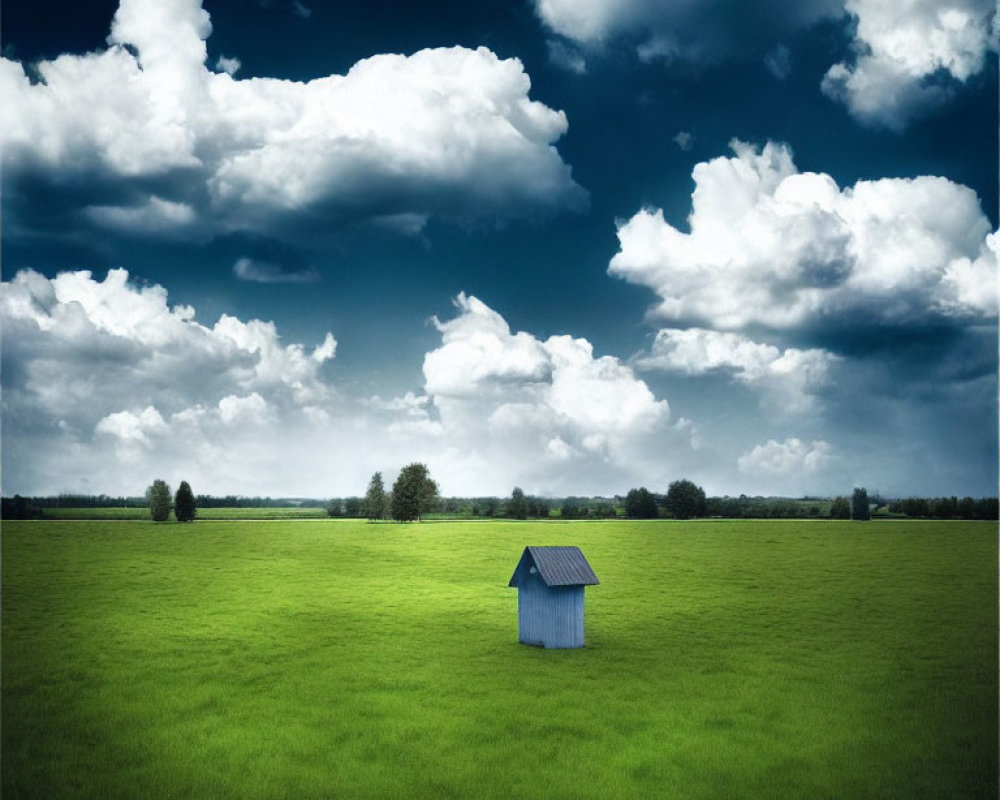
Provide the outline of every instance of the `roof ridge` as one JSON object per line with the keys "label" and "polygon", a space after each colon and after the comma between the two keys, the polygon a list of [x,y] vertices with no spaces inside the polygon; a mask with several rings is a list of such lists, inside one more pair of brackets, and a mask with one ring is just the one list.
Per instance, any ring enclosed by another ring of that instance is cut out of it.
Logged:
{"label": "roof ridge", "polygon": [[515,585],[514,580],[520,567],[526,557],[530,558],[543,582],[548,586],[595,585],[600,582],[580,548],[574,545],[527,545],[523,553],[509,585]]}

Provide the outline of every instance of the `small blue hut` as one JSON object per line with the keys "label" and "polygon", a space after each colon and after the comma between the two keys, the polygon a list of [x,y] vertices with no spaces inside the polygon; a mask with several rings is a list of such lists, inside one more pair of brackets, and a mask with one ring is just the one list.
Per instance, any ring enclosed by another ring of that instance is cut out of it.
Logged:
{"label": "small blue hut", "polygon": [[519,642],[547,648],[579,648],[584,646],[584,586],[600,583],[578,546],[527,546],[524,551],[508,585],[518,589]]}

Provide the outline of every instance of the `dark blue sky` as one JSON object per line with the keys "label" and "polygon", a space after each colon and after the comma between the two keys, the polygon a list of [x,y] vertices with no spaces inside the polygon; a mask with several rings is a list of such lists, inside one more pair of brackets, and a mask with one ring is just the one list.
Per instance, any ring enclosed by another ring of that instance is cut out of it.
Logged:
{"label": "dark blue sky", "polygon": [[[34,310],[5,332],[4,492],[80,489],[70,469],[51,472],[47,450],[73,441],[81,465],[108,452],[134,467],[104,472],[102,491],[125,491],[129,472],[163,463],[222,492],[360,493],[364,475],[421,458],[438,471],[445,492],[508,492],[514,482],[539,492],[616,492],[691,475],[713,492],[845,493],[854,482],[896,493],[993,493],[996,483],[995,255],[984,235],[997,228],[997,54],[971,34],[989,24],[991,6],[972,0],[945,3],[966,32],[925,58],[900,55],[898,30],[929,38],[946,18],[911,14],[879,27],[877,2],[858,3],[853,16],[832,0],[801,5],[794,19],[771,3],[711,3],[681,12],[666,4],[579,3],[575,17],[556,3],[204,2],[212,30],[193,1],[172,19],[157,22],[141,0],[122,6],[120,33],[108,44],[117,2],[15,2],[4,4],[3,43],[12,111],[17,122],[5,143],[2,267],[8,298],[33,296]],[[246,377],[265,345],[238,342],[239,370],[216,338],[221,317],[274,322],[275,349],[303,343],[306,354],[332,332],[337,355]],[[160,338],[103,321],[98,308],[123,317],[143,286],[165,291],[162,311],[189,305],[201,327]],[[161,443],[194,409],[201,414],[197,437],[269,468],[273,482],[234,467],[224,478]],[[85,357],[128,387],[80,393],[72,385],[43,388],[44,364]],[[362,458],[339,452],[301,487],[293,462],[309,440],[374,443]],[[177,360],[186,346],[231,379],[206,392],[183,389],[198,373],[181,369],[169,382],[151,366]],[[73,298],[86,309],[84,357],[57,331]],[[48,280],[70,271],[91,270],[91,283],[45,290],[13,279],[27,269]],[[258,416],[240,436],[225,426],[227,397]],[[590,359],[577,363],[558,348],[562,334],[587,343]],[[125,293],[108,300],[107,269],[128,271]],[[47,63],[66,53],[81,56],[70,79]],[[355,88],[335,95],[318,85],[329,75]],[[796,177],[820,174],[837,196]],[[731,201],[753,185],[754,199],[745,207]],[[181,56],[203,38],[206,56]],[[268,436],[297,443],[267,451]],[[115,345],[143,351],[109,359]]]}

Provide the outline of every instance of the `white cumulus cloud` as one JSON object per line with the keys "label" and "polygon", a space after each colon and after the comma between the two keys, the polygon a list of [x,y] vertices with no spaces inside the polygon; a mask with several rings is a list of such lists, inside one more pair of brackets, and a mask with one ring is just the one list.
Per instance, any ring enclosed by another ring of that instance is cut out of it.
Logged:
{"label": "white cumulus cloud", "polygon": [[797,438],[789,438],[782,442],[770,440],[765,444],[756,446],[738,458],[738,467],[740,472],[750,475],[777,476],[801,473],[814,473],[824,468],[830,461],[833,455],[833,448],[827,442],[820,440],[805,442]]}
{"label": "white cumulus cloud", "polygon": [[162,473],[220,493],[292,490],[300,469],[316,471],[315,432],[330,431],[329,421],[344,402],[323,374],[323,365],[336,355],[337,341],[329,332],[313,347],[283,341],[274,323],[224,315],[211,327],[196,321],[194,308],[171,304],[164,287],[137,284],[124,270],[111,270],[102,281],[86,271],[62,273],[50,279],[32,271],[22,271],[0,286],[4,383],[4,481],[32,494],[69,490],[139,494],[152,478]]}
{"label": "white cumulus cloud", "polygon": [[161,414],[152,405],[137,414],[130,411],[115,412],[107,415],[98,422],[95,428],[96,433],[114,437],[124,443],[131,443],[148,444],[150,435],[162,434],[168,432],[168,427]]}
{"label": "white cumulus cloud", "polygon": [[688,233],[668,223],[659,209],[645,208],[618,227],[620,249],[610,262],[609,273],[652,288],[662,298],[655,312],[658,317],[732,331],[756,324],[775,329],[842,326],[863,317],[866,325],[900,325],[935,322],[958,325],[996,318],[996,259],[988,221],[973,190],[940,177],[862,181],[842,190],[828,174],[798,171],[788,146],[771,142],[759,149],[734,140],[734,155],[697,164],[692,173],[695,183]]}
{"label": "white cumulus cloud", "polygon": [[666,401],[657,401],[646,385],[634,375],[633,370],[612,356],[594,357],[592,345],[584,339],[563,335],[552,336],[543,342],[527,332],[512,333],[503,317],[474,297],[459,294],[456,304],[461,314],[448,322],[434,321],[442,335],[442,346],[427,354],[424,361],[425,389],[445,417],[468,397],[473,403],[494,402],[505,424],[531,424],[541,418],[574,426],[582,435],[648,431],[670,414]]}
{"label": "white cumulus cloud", "polygon": [[268,421],[270,410],[268,404],[260,394],[254,392],[245,397],[229,395],[220,399],[218,406],[219,416],[223,424],[228,426],[239,425],[251,425],[260,424]]}
{"label": "white cumulus cloud", "polygon": [[491,392],[491,387],[506,384],[529,387],[548,380],[553,368],[550,355],[536,338],[525,332],[512,334],[503,317],[476,298],[463,294],[456,299],[456,307],[462,312],[457,318],[443,323],[435,317],[433,322],[442,335],[442,346],[426,355],[423,369],[426,381],[425,388],[430,395],[453,397]]}
{"label": "white cumulus cloud", "polygon": [[164,287],[134,285],[125,269],[110,270],[103,281],[95,279],[89,271],[67,272],[48,279],[30,270],[20,272],[0,289],[0,309],[3,313],[5,355],[15,367],[17,380],[4,386],[9,401],[64,416],[76,429],[91,429],[105,418],[101,431],[129,439],[128,431],[144,431],[150,428],[133,410],[149,406],[149,396],[156,395],[156,414],[173,414],[196,404],[215,404],[223,396],[266,392],[284,405],[316,404],[332,394],[319,373],[321,365],[336,354],[336,341],[330,333],[311,352],[299,343],[283,344],[273,323],[256,320],[245,322],[224,314],[212,328],[195,321],[193,308],[169,304]]}
{"label": "white cumulus cloud", "polygon": [[[82,209],[93,221],[112,228],[227,231],[280,223],[280,216],[315,213],[325,224],[338,219],[402,220],[401,230],[414,231],[431,215],[455,219],[505,218],[542,213],[586,202],[553,144],[567,131],[566,115],[529,98],[530,80],[518,59],[501,59],[488,49],[446,48],[422,50],[411,55],[379,54],[358,62],[346,73],[305,82],[260,78],[234,79],[238,58],[219,58],[215,72],[206,66],[206,40],[213,27],[199,0],[120,0],[106,51],[62,56],[33,66],[40,80],[32,81],[19,61],[0,59],[0,93],[6,107],[0,137],[5,168],[130,186],[119,206],[96,206]],[[148,194],[148,178],[160,181],[159,195]]]}
{"label": "white cumulus cloud", "polygon": [[[474,457],[481,458],[506,480],[553,491],[582,491],[585,486],[632,480],[645,468],[659,474],[677,453],[691,451],[690,436],[670,428],[668,402],[656,398],[648,386],[614,356],[596,356],[588,340],[558,334],[543,341],[526,332],[512,332],[504,318],[477,298],[462,294],[455,300],[459,315],[448,321],[433,320],[442,336],[442,345],[426,355],[424,362],[425,390],[434,408],[443,438]],[[461,484],[463,475],[452,478]]]}
{"label": "white cumulus cloud", "polygon": [[772,407],[779,407],[785,412],[800,412],[812,408],[816,396],[829,384],[831,367],[841,360],[838,356],[819,348],[802,349],[794,348],[781,349],[773,345],[756,342],[740,334],[693,328],[689,329],[662,329],[657,332],[651,351],[635,360],[636,366],[647,369],[659,369],[687,375],[698,375],[719,371],[730,374],[734,380],[760,392]]}
{"label": "white cumulus cloud", "polygon": [[854,117],[867,124],[901,130],[914,118],[936,107],[949,98],[955,85],[984,70],[988,50],[995,45],[990,31],[996,17],[996,4],[989,0],[847,0],[844,5],[856,24],[853,59],[833,65],[825,75],[822,86],[824,92],[845,104]]}

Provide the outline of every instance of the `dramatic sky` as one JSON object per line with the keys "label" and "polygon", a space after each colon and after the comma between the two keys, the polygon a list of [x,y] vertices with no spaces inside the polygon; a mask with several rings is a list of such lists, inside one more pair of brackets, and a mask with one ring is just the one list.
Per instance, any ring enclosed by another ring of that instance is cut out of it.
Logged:
{"label": "dramatic sky", "polygon": [[642,484],[657,492],[685,476],[714,494],[846,494],[857,484],[890,496],[997,493],[998,82],[993,0],[504,0],[424,2],[273,0],[5,0],[2,21],[2,488],[5,495],[68,492],[140,494],[154,478],[189,481],[197,493],[327,497],[361,494],[376,469],[390,481],[407,462],[426,462],[444,494],[616,494]]}

